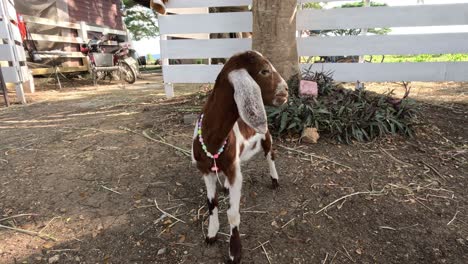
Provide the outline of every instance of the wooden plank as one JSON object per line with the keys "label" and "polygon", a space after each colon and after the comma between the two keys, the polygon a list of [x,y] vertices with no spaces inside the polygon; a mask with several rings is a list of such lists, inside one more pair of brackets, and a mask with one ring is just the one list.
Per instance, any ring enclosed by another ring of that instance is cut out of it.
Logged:
{"label": "wooden plank", "polygon": [[1,67],[0,69],[1,69],[4,79],[5,83],[17,83],[20,81],[19,77],[18,72],[15,67]]}
{"label": "wooden plank", "polygon": [[0,20],[0,39],[5,39],[9,38],[9,36],[8,32],[7,27],[4,20]]}
{"label": "wooden plank", "polygon": [[166,9],[187,8],[211,7],[239,6],[247,6],[252,4],[252,0],[187,0],[183,1],[169,1],[166,5]]}
{"label": "wooden plank", "polygon": [[82,58],[86,57],[83,53],[79,52],[64,52],[64,54],[54,54],[40,53],[39,51],[38,55],[42,58],[54,58],[54,59],[59,57],[62,58]]}
{"label": "wooden plank", "polygon": [[[197,14],[175,15],[163,15],[159,16],[160,34],[179,34],[202,33],[213,33],[236,32],[252,32],[252,12],[229,12],[227,13]],[[195,22],[196,26],[193,26]]]}
{"label": "wooden plank", "polygon": [[108,34],[123,35],[127,35],[127,31],[117,30],[105,27],[91,26],[88,25],[87,27],[88,31],[100,32],[104,34]]}
{"label": "wooden plank", "polygon": [[14,40],[18,42],[22,42],[22,38],[18,27],[15,25],[11,24],[11,28],[13,35],[13,40]]}
{"label": "wooden plank", "polygon": [[29,23],[33,23],[37,24],[54,26],[68,28],[75,29],[79,29],[80,25],[77,23],[72,23],[64,21],[55,20],[44,18],[37,17],[25,15],[23,15],[23,18],[25,22]]}
{"label": "wooden plank", "polygon": [[[86,66],[79,66],[75,67],[59,67],[59,71],[63,73],[78,72],[88,71],[88,67]],[[31,69],[33,76],[36,75],[41,75],[50,74],[54,72],[54,68],[33,68],[35,69]]]}
{"label": "wooden plank", "polygon": [[24,82],[29,81],[30,73],[29,75],[29,70],[27,66],[21,66],[20,69],[21,76],[20,77],[20,82]]}
{"label": "wooden plank", "polygon": [[7,44],[0,44],[0,61],[13,61],[13,55],[11,51],[11,45]]}
{"label": "wooden plank", "polygon": [[52,35],[32,34],[31,35],[32,39],[35,41],[43,41],[58,42],[73,43],[77,43],[79,44],[84,43],[82,39],[79,37],[67,37]]}
{"label": "wooden plank", "polygon": [[165,83],[214,83],[217,76],[222,69],[223,65],[163,65],[163,78]]}
{"label": "wooden plank", "polygon": [[[12,44],[0,44],[0,61],[7,61],[11,62],[16,61],[22,62],[20,61],[26,61],[26,57],[25,52],[23,47],[15,44],[11,45]],[[16,49],[17,55],[18,53],[18,58],[14,58],[14,54],[12,49]]]}
{"label": "wooden plank", "polygon": [[4,2],[7,6],[6,14],[11,21],[17,21],[17,17],[16,10],[13,4],[12,4],[8,2]]}
{"label": "wooden plank", "polygon": [[208,39],[206,40],[161,40],[161,52],[166,58],[177,59],[187,59],[210,58],[227,58],[236,53],[252,49],[252,39]]}
{"label": "wooden plank", "polygon": [[[425,63],[317,63],[312,65],[311,71],[332,71],[335,81],[346,82],[354,82],[358,81],[375,82],[400,81],[432,81],[436,82],[451,81],[468,81],[468,62],[429,62]],[[307,64],[301,64],[301,69],[307,69],[311,66]]]}
{"label": "wooden plank", "polygon": [[297,38],[298,52],[300,56],[329,56],[352,55],[405,55],[428,54],[461,53],[468,53],[468,33],[447,33],[443,34],[432,34],[400,35],[345,36],[329,37],[317,37]]}
{"label": "wooden plank", "polygon": [[397,6],[374,7],[368,8],[346,8],[324,9],[320,10],[312,9],[299,10],[297,16],[297,21],[296,25],[298,30],[311,30],[345,29],[362,28],[387,27],[407,27],[430,26],[468,25],[468,4],[442,4],[440,5]]}

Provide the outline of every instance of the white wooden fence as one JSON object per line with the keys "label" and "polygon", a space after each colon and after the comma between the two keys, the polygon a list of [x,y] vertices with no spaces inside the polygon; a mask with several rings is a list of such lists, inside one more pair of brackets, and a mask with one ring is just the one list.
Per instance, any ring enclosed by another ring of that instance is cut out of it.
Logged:
{"label": "white wooden fence", "polygon": [[[459,25],[468,25],[468,4],[458,4],[423,5],[409,6],[389,6],[364,8],[339,8],[322,10],[310,9],[297,11],[297,30],[310,30],[347,29],[393,27],[444,26]],[[468,53],[468,33],[439,34],[382,35],[341,36],[333,37],[324,37],[316,36],[297,39],[299,56],[327,56],[350,55],[408,55],[458,53]],[[335,81],[374,81],[378,82],[387,81],[468,81],[468,62],[422,62],[420,63],[316,63],[312,65],[312,70],[321,71],[333,71]],[[299,0],[300,3],[313,2],[337,2],[328,0]],[[305,69],[311,65],[302,65]]]}
{"label": "white wooden fence", "polygon": [[0,68],[3,78],[3,83],[11,83],[15,85],[16,93],[18,101],[22,103],[26,103],[23,88],[23,84],[29,80],[30,76],[26,62],[26,58],[24,50],[22,46],[22,41],[18,26],[17,25],[17,18],[13,0],[0,0]]}
{"label": "white wooden fence", "polygon": [[[168,15],[159,17],[161,37],[161,56],[163,60],[163,76],[167,96],[173,96],[172,83],[213,83],[223,65],[168,65],[168,59],[181,59],[222,58],[229,57],[235,53],[251,49],[252,43],[250,39],[166,40],[166,34],[252,32],[252,14],[248,12],[237,12],[235,13],[200,14]],[[311,2],[337,2],[345,0],[298,0],[298,8],[296,26],[298,33],[302,30],[352,29],[361,28],[435,26],[468,25],[468,4],[453,4],[402,6],[390,6],[366,8],[343,8],[316,10],[312,9],[300,9],[301,4]],[[444,34],[380,35],[341,36],[333,37],[314,36],[297,38],[299,56],[392,55],[442,54],[449,53],[468,53],[468,33],[449,33]],[[420,63],[315,63],[311,65],[302,64],[301,68],[310,68],[316,71],[334,71],[334,80],[351,82],[360,81],[468,81],[468,62],[422,62]],[[167,7],[169,12],[182,8],[233,6],[242,6],[251,5],[252,0],[171,0]]]}

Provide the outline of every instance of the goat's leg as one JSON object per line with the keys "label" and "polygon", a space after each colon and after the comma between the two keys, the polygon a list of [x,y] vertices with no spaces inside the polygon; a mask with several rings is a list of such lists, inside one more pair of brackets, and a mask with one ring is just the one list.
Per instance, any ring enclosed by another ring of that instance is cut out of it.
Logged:
{"label": "goat's leg", "polygon": [[209,222],[208,233],[205,241],[209,244],[211,244],[215,242],[217,238],[217,233],[219,229],[218,208],[218,197],[216,191],[216,177],[212,174],[204,175],[204,179],[207,191],[207,203],[209,211]]}
{"label": "goat's leg", "polygon": [[230,206],[227,212],[228,219],[230,226],[230,244],[229,253],[230,263],[240,263],[242,247],[241,245],[239,229],[240,221],[240,203],[242,183],[242,175],[240,169],[240,165],[237,161],[233,166],[232,171],[225,173],[229,180],[229,186]]}
{"label": "goat's leg", "polygon": [[274,160],[275,158],[275,153],[272,147],[272,138],[269,132],[267,132],[263,141],[262,139],[262,147],[264,151],[269,167],[270,174],[272,182],[272,187],[275,189],[279,187],[278,179],[278,175],[275,164]]}
{"label": "goat's leg", "polygon": [[225,194],[225,195],[229,195],[229,188],[230,186],[229,181],[227,177],[225,177],[224,185],[223,190]]}

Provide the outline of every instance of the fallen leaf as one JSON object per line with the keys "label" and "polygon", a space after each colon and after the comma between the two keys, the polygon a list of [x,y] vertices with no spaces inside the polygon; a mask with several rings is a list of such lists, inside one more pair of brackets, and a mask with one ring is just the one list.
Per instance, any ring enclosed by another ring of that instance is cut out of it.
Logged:
{"label": "fallen leaf", "polygon": [[184,242],[186,237],[184,236],[186,235],[179,235],[179,240],[178,241],[179,243],[183,243]]}

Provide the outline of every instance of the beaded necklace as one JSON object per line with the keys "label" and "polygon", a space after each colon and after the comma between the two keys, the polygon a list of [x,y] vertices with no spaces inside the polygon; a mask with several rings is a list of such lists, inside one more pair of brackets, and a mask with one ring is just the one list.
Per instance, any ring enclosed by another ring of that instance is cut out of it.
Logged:
{"label": "beaded necklace", "polygon": [[199,141],[201,145],[203,150],[208,157],[213,159],[214,164],[211,170],[217,174],[219,169],[217,166],[216,161],[224,150],[225,145],[226,147],[227,141],[226,139],[223,144],[220,148],[219,148],[217,153],[215,154],[210,153],[207,149],[207,147],[204,142],[203,140],[202,131],[202,122],[204,115],[205,114],[201,114],[200,118],[198,122],[198,129],[197,134],[198,132]]}

